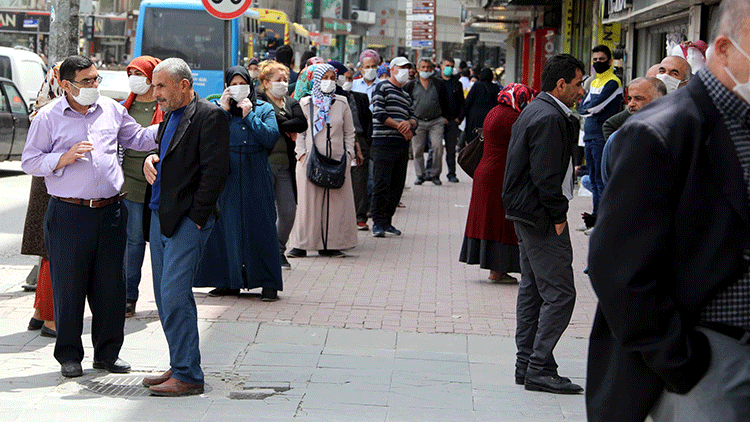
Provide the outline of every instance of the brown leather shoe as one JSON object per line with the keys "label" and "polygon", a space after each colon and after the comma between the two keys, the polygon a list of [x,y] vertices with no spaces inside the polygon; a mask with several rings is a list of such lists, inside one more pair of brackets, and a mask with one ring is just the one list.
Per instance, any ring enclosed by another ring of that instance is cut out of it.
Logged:
{"label": "brown leather shoe", "polygon": [[172,370],[168,370],[161,375],[153,377],[145,377],[142,381],[142,385],[146,387],[150,387],[152,386],[161,384],[165,382],[170,379],[172,374]]}
{"label": "brown leather shoe", "polygon": [[204,384],[191,384],[180,381],[174,378],[169,378],[168,380],[160,384],[149,387],[150,393],[152,395],[158,396],[173,397],[202,394],[204,391]]}

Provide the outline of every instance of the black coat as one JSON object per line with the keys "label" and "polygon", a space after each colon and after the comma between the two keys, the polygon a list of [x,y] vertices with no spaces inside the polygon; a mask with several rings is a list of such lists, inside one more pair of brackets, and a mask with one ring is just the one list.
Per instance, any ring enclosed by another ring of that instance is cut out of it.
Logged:
{"label": "black coat", "polygon": [[706,337],[695,329],[702,309],[715,294],[740,277],[744,269],[743,251],[750,247],[750,214],[742,169],[732,140],[700,77],[694,77],[686,87],[653,102],[629,118],[613,139],[610,162],[613,170],[601,199],[596,227],[590,240],[589,275],[599,301],[590,341],[586,396],[588,417],[592,421],[643,421],[664,389],[684,395],[702,378],[710,362],[710,350]]}
{"label": "black coat", "polygon": [[[292,175],[292,180],[295,180],[295,168],[296,160],[294,151],[296,144],[286,133],[301,133],[307,130],[308,126],[308,122],[297,100],[290,97],[285,97],[285,107],[283,111],[275,114],[279,131],[286,143],[288,159],[290,164],[289,169]],[[258,98],[273,105],[264,92],[258,92]]]}
{"label": "black coat", "polygon": [[353,98],[359,115],[359,120],[364,132],[362,136],[371,141],[373,127],[372,114],[369,108],[370,102],[367,94],[353,91],[349,91],[345,96],[348,98],[350,103]]}
{"label": "black coat", "polygon": [[[187,217],[200,226],[204,226],[211,215],[217,212],[217,200],[223,189],[229,170],[229,125],[225,114],[221,108],[195,95],[186,108],[167,151],[161,161],[159,215],[162,235],[172,237],[183,217]],[[159,127],[156,143],[160,143],[171,113],[167,113]]]}
{"label": "black coat", "polygon": [[497,99],[500,91],[500,87],[494,83],[488,82],[476,81],[467,95],[466,100],[459,116],[459,120],[466,119],[465,136],[467,143],[475,138],[475,129],[483,127],[484,120],[490,110],[498,104]]}
{"label": "black coat", "polygon": [[[463,86],[460,82],[458,76],[453,76],[447,80],[439,78],[445,85],[448,92],[452,92],[455,100],[456,106],[455,112],[451,112],[445,117],[449,120],[457,119],[460,115],[464,107],[465,101],[464,95]],[[450,101],[448,101],[449,110],[450,108]]]}
{"label": "black coat", "polygon": [[[442,79],[436,76],[432,76],[430,79],[436,88],[439,100],[441,112],[440,115],[447,119],[452,115],[450,105],[448,101],[446,84]],[[416,83],[421,83],[418,78],[408,82],[403,86],[403,90],[408,93],[412,100],[412,108],[414,104],[414,97],[413,93]]]}
{"label": "black coat", "polygon": [[513,125],[508,151],[502,197],[508,220],[519,221],[545,234],[551,225],[565,222],[567,218],[568,200],[564,195],[562,186],[571,158],[573,147],[577,141],[579,128],[578,120],[571,116],[569,117],[550,94],[544,92],[526,106]]}

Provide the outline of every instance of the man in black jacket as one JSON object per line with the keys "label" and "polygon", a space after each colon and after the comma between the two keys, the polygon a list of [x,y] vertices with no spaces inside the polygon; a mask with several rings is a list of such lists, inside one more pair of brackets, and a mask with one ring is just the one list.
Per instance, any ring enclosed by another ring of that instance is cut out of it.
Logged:
{"label": "man in black jacket", "polygon": [[567,221],[568,202],[572,197],[572,182],[565,186],[566,175],[572,171],[571,154],[579,133],[578,120],[570,115],[569,108],[585,94],[582,85],[585,65],[572,56],[566,54],[552,57],[546,63],[542,73],[542,93],[523,110],[513,127],[508,153],[502,197],[507,219],[513,221],[518,236],[522,275],[517,298],[517,326],[516,333],[517,355],[515,381],[529,390],[565,394],[576,394],[582,391],[581,387],[558,375],[553,349],[570,321],[575,301],[575,291],[572,267],[572,249]]}
{"label": "man in black jacket", "polygon": [[442,60],[440,71],[440,75],[447,88],[448,102],[450,111],[446,118],[448,121],[445,126],[444,133],[446,163],[448,168],[447,178],[450,182],[457,183],[458,179],[456,176],[456,148],[460,131],[459,127],[460,121],[458,118],[465,102],[463,86],[459,80],[459,75],[453,75],[455,63],[452,58],[447,57]]}
{"label": "man in black jacket", "polygon": [[217,214],[216,202],[224,186],[229,170],[229,128],[226,116],[220,108],[202,99],[193,91],[191,70],[182,59],[170,58],[157,65],[153,73],[154,94],[161,109],[167,113],[158,131],[159,154],[148,155],[144,164],[144,171],[147,181],[152,184],[150,207],[152,211],[150,239],[155,299],[170,351],[170,369],[160,376],[145,378],[143,382],[154,396],[179,396],[202,393],[204,383],[200,360],[196,305],[192,291],[193,279]]}
{"label": "man in black jacket", "polygon": [[599,301],[590,340],[587,382],[587,412],[589,421],[643,421],[649,413],[654,421],[749,421],[750,417],[750,276],[748,269],[750,242],[750,209],[747,190],[750,182],[750,3],[746,0],[723,0],[719,14],[720,20],[712,35],[712,52],[704,66],[684,88],[651,103],[629,119],[612,140],[612,172],[602,199],[599,220],[590,242],[589,265],[591,281]]}
{"label": "man in black jacket", "polygon": [[[436,185],[441,185],[440,176],[442,171],[443,139],[445,125],[450,112],[446,87],[441,78],[434,74],[434,65],[431,60],[424,58],[419,61],[419,73],[416,79],[405,84],[403,88],[412,98],[412,106],[415,115],[419,120],[419,125],[411,141],[411,145],[414,157],[414,165],[416,176],[415,185],[421,185],[425,180],[429,180]],[[432,168],[425,170],[424,151],[429,133],[430,150],[432,161]]]}

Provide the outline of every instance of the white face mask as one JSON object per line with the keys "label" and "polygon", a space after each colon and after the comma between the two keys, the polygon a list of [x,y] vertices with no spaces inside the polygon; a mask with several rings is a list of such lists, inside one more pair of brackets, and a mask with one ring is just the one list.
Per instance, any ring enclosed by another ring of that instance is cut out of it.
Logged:
{"label": "white face mask", "polygon": [[320,83],[320,91],[326,94],[333,92],[335,89],[336,84],[334,81],[330,80],[321,80]]}
{"label": "white face mask", "polygon": [[88,106],[94,103],[98,99],[100,95],[99,88],[79,88],[79,94],[76,96],[72,96],[75,101],[79,104],[83,106]]}
{"label": "white face mask", "polygon": [[242,100],[247,98],[250,93],[250,86],[245,84],[241,85],[237,85],[229,86],[229,90],[230,94],[235,101],[239,103]]}
{"label": "white face mask", "polygon": [[257,79],[259,75],[259,70],[252,70],[248,72],[250,73],[249,74],[252,79]]}
{"label": "white face mask", "polygon": [[346,83],[346,76],[344,75],[339,75],[337,78],[337,85],[341,87]]}
{"label": "white face mask", "polygon": [[142,76],[131,75],[129,78],[129,85],[130,89],[133,93],[137,95],[141,95],[147,93],[151,86],[151,85],[147,83],[147,77]]}
{"label": "white face mask", "polygon": [[278,98],[282,98],[288,91],[288,83],[286,82],[276,81],[278,82],[272,82],[271,88],[269,92],[273,97]]}
{"label": "white face mask", "polygon": [[404,82],[408,81],[409,75],[409,69],[399,69],[395,77],[396,81],[401,84],[406,83]]}
{"label": "white face mask", "polygon": [[667,89],[667,93],[669,94],[677,90],[679,86],[682,81],[668,74],[664,73],[665,74],[658,74],[655,76],[665,84]]}
{"label": "white face mask", "polygon": [[[731,90],[750,104],[750,76],[748,77],[748,81],[744,83],[740,83],[734,76],[728,68],[724,66],[724,69],[730,77],[736,84]],[[750,61],[750,55],[743,50],[734,40],[730,38],[730,40],[737,50],[743,55]]]}
{"label": "white face mask", "polygon": [[428,79],[432,76],[433,72],[425,71],[420,71],[419,74],[420,78],[424,79]]}
{"label": "white face mask", "polygon": [[369,68],[371,69],[364,69],[362,73],[363,73],[363,77],[365,80],[372,81],[376,79],[377,75],[377,69],[373,68]]}
{"label": "white face mask", "polygon": [[342,88],[343,90],[348,92],[351,91],[353,84],[354,83],[350,81],[346,81],[342,86]]}

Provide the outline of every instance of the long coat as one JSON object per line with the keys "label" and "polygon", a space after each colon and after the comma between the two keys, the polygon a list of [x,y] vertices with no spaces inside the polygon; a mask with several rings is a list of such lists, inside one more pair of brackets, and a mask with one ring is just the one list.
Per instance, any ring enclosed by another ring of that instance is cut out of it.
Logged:
{"label": "long coat", "polygon": [[493,83],[477,81],[469,92],[458,120],[466,119],[465,135],[465,139],[467,143],[474,139],[476,135],[473,131],[477,128],[482,128],[484,120],[491,109],[497,105],[497,98],[501,87]]}
{"label": "long coat", "polygon": [[223,191],[218,199],[220,214],[209,237],[194,285],[196,287],[224,287],[234,289],[263,287],[283,290],[272,177],[267,151],[274,147],[279,138],[279,134],[274,109],[270,104],[258,100],[254,111],[243,118],[226,113],[229,120],[230,140],[230,171]]}
{"label": "long coat", "polygon": [[650,104],[631,117],[614,137],[610,161],[613,171],[603,195],[596,225],[590,241],[589,260],[590,280],[599,300],[589,344],[586,397],[588,420],[642,422],[664,389],[681,394],[688,392],[703,376],[712,358],[708,341],[696,328],[705,304],[718,292],[737,280],[746,269],[742,253],[750,247],[750,211],[742,168],[732,138],[699,73],[687,86]]}
{"label": "long coat", "polygon": [[47,192],[45,181],[43,177],[32,177],[29,199],[23,234],[21,250],[21,254],[28,255],[36,255],[44,258],[48,258],[45,240],[43,224],[50,196]]}
{"label": "long coat", "polygon": [[510,245],[518,245],[513,223],[505,219],[505,209],[502,202],[502,192],[508,148],[511,135],[511,127],[520,114],[511,107],[504,105],[498,105],[490,111],[485,120],[483,128],[484,142],[482,157],[473,177],[473,185],[469,210],[466,226],[465,236],[469,238],[499,242]]}
{"label": "long coat", "polygon": [[[326,189],[313,185],[306,177],[307,160],[313,144],[312,124],[308,129],[297,136],[295,152],[297,160],[296,179],[298,194],[298,204],[293,228],[289,240],[289,247],[305,250],[324,250],[323,237],[327,230],[327,249],[349,249],[357,246],[357,236],[356,217],[350,171],[351,167],[347,164],[344,185],[338,189],[329,189],[330,203],[326,203]],[[346,151],[346,160],[351,161],[355,154],[354,148],[355,136],[351,112],[346,98],[337,94],[330,108],[330,135],[332,152],[331,156],[339,160]],[[319,153],[326,154],[327,131],[324,127],[313,139]],[[310,96],[300,99],[300,105],[308,121],[310,120]],[[315,106],[313,112],[317,115],[318,110]]]}

